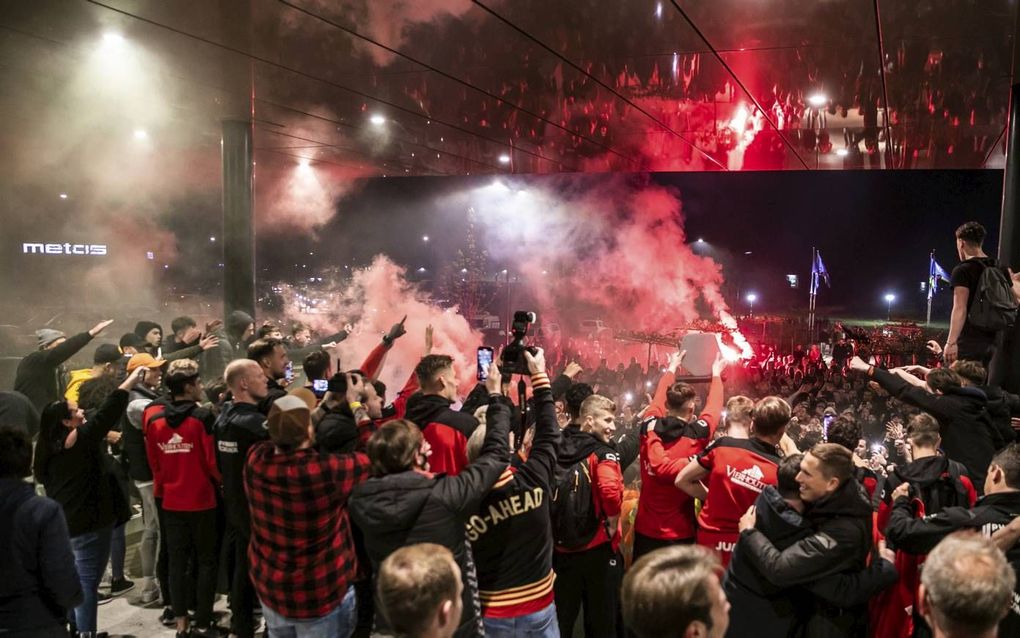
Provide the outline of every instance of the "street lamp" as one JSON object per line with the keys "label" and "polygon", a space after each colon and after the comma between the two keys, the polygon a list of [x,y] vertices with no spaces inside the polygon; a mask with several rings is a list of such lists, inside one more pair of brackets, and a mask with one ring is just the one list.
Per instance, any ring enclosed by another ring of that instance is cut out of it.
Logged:
{"label": "street lamp", "polygon": [[896,298],[895,294],[891,293],[886,293],[884,298],[887,303],[887,320],[891,320],[891,307]]}
{"label": "street lamp", "polygon": [[749,306],[749,316],[753,316],[753,306],[757,299],[757,294],[752,292],[746,295],[746,300]]}

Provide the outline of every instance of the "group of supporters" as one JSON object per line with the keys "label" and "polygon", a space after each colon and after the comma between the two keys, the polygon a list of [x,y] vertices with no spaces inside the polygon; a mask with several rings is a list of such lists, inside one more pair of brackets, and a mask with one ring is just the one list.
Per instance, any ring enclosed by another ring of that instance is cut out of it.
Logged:
{"label": "group of supporters", "polygon": [[[125,592],[123,527],[136,494],[143,518],[141,602],[164,607],[160,620],[183,636],[253,636],[263,623],[271,636],[660,636],[1020,636],[1020,602],[1015,573],[1020,566],[1020,451],[1010,418],[1020,415],[1020,397],[988,384],[982,348],[946,348],[945,367],[885,369],[854,356],[844,370],[783,396],[727,393],[723,381],[747,376],[716,358],[705,398],[684,377],[684,351],[672,353],[649,401],[634,417],[621,418],[615,401],[596,392],[576,363],[551,378],[541,348],[522,353],[528,393],[513,403],[508,376],[494,362],[466,396],[452,356],[433,353],[430,328],[416,369],[392,399],[378,377],[387,354],[405,334],[403,321],[394,325],[357,368],[340,365],[335,346],[343,331],[324,343],[292,343],[236,314],[225,331],[181,318],[174,322],[176,348],[162,348],[160,326],[140,323],[135,339],[96,347],[93,368],[59,396],[59,365],[107,328],[108,321],[72,338],[50,330],[39,331],[39,350],[22,360],[15,392],[0,396],[0,541],[10,559],[0,582],[0,636],[97,635],[102,573],[111,562],[111,593]],[[887,430],[897,458],[892,463],[869,460],[855,406],[864,389],[902,414]],[[230,628],[219,627],[213,606],[219,589],[229,590]],[[299,356],[307,383],[288,383],[291,358]],[[24,478],[31,473],[46,492],[42,498]],[[624,480],[635,473],[636,497]],[[820,433],[807,425],[821,416]]]}

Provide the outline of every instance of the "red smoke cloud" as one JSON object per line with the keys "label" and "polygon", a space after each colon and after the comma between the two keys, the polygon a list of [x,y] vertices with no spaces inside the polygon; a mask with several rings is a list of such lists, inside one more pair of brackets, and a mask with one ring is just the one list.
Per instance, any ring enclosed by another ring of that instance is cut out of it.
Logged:
{"label": "red smoke cloud", "polygon": [[293,290],[285,290],[286,313],[289,318],[303,321],[324,334],[334,331],[348,321],[355,325],[355,331],[340,345],[340,365],[347,370],[357,367],[371,350],[378,345],[383,335],[405,315],[407,335],[399,339],[388,355],[380,378],[388,387],[389,400],[401,388],[424,353],[424,336],[426,325],[433,325],[433,354],[450,354],[454,359],[456,372],[465,393],[475,382],[475,364],[473,357],[476,347],[482,343],[481,335],[471,329],[466,319],[451,309],[443,309],[434,304],[429,295],[406,280],[405,269],[379,254],[369,267],[357,270],[348,285],[333,292],[329,305],[333,310],[326,315],[303,311],[304,305]]}

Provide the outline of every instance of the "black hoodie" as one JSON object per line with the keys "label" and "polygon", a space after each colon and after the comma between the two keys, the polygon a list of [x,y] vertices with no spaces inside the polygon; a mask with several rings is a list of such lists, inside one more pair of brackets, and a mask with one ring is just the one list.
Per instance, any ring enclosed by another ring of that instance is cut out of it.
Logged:
{"label": "black hoodie", "polygon": [[938,420],[944,449],[946,456],[964,465],[978,493],[982,493],[987,468],[995,451],[993,439],[991,418],[986,408],[987,398],[979,389],[972,387],[949,388],[941,395],[933,394],[922,388],[916,387],[885,370],[874,368],[873,377],[879,385],[893,396],[930,414]]}
{"label": "black hoodie", "polygon": [[[872,510],[866,491],[855,479],[847,481],[833,493],[809,505],[805,517],[811,524],[814,532],[781,551],[776,548],[766,535],[756,529],[742,531],[739,543],[747,549],[747,556],[759,573],[765,574],[771,583],[780,587],[788,587],[814,581],[833,574],[861,572],[864,568],[871,549]],[[864,636],[866,631],[867,615],[865,607],[845,614],[835,606],[818,602],[805,624],[806,636]]]}
{"label": "black hoodie", "polygon": [[451,409],[452,401],[441,396],[430,394],[415,394],[408,400],[406,418],[416,424],[421,430],[432,449],[429,463],[434,472],[456,475],[467,465],[466,445],[468,439],[479,424],[473,415]]}
{"label": "black hoodie", "polygon": [[[804,611],[814,608],[814,603],[809,594],[813,594],[829,605],[844,607],[863,605],[878,591],[894,583],[898,577],[895,568],[889,561],[878,558],[864,571],[835,574],[806,584],[804,588],[784,589],[773,584],[765,574],[757,569],[747,555],[746,541],[742,539],[736,546],[727,570],[723,586],[731,606],[730,624],[727,635],[735,638],[750,636],[785,638],[790,632],[799,616],[804,619]],[[756,503],[757,518],[755,527],[780,551],[812,534],[811,524],[786,502],[774,486],[766,486]]]}
{"label": "black hoodie", "polygon": [[215,422],[215,440],[217,448],[217,463],[222,476],[223,497],[228,523],[246,536],[250,536],[250,516],[248,502],[245,492],[243,475],[248,452],[253,445],[269,438],[265,415],[261,413],[256,405],[251,403],[227,402]]}
{"label": "black hoodie", "polygon": [[[466,537],[466,525],[470,517],[477,514],[482,499],[509,466],[510,453],[508,446],[510,409],[501,403],[490,404],[487,416],[487,429],[480,456],[456,476],[431,475],[412,470],[370,478],[353,490],[349,505],[351,518],[364,535],[366,549],[376,574],[383,560],[396,549],[414,543],[430,542],[442,545],[450,549],[461,570],[464,585],[462,622],[454,636],[483,636],[475,566]],[[388,626],[381,616],[377,616],[376,629],[384,633]]]}

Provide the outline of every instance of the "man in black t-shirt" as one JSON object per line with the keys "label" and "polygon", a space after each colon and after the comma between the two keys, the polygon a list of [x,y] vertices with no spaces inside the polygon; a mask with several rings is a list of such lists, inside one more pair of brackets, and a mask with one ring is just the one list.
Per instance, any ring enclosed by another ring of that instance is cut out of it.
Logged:
{"label": "man in black t-shirt", "polygon": [[953,289],[953,307],[950,319],[950,330],[944,350],[944,358],[947,365],[958,359],[979,361],[987,367],[994,353],[998,333],[985,331],[972,326],[967,319],[969,311],[975,298],[981,275],[986,267],[997,267],[995,259],[988,257],[982,249],[982,244],[986,234],[985,228],[977,222],[967,222],[958,228],[955,233],[958,252],[961,263],[954,268],[951,275],[951,285]]}

